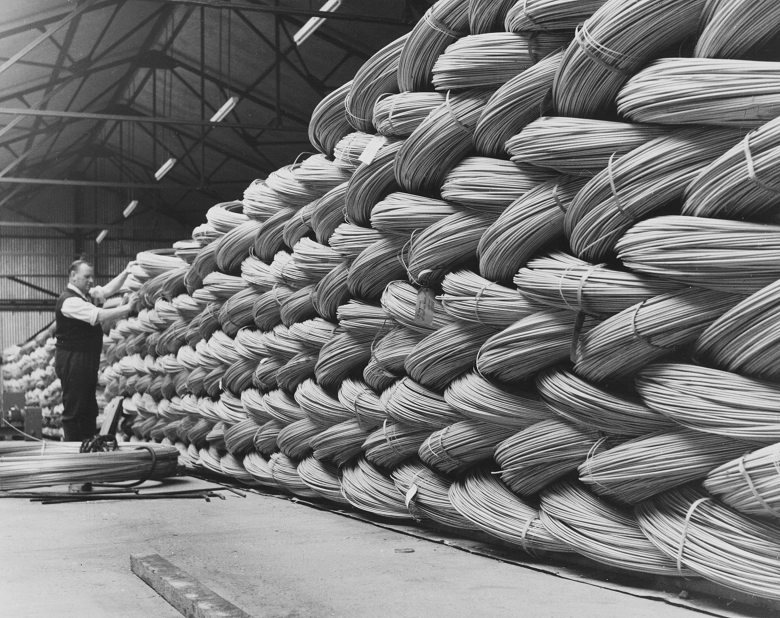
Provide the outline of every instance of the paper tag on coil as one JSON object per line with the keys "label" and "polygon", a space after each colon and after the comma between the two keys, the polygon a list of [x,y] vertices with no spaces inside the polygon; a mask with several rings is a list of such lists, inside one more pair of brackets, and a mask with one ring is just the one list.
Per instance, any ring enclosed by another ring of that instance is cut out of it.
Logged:
{"label": "paper tag on coil", "polygon": [[386,142],[386,137],[382,135],[376,135],[368,143],[362,154],[360,156],[358,160],[367,165],[371,163],[380,149]]}
{"label": "paper tag on coil", "polygon": [[415,322],[428,326],[432,325],[434,320],[435,304],[435,293],[431,288],[423,287],[418,290],[415,311]]}
{"label": "paper tag on coil", "polygon": [[418,488],[416,484],[412,484],[406,493],[405,498],[405,504],[408,509],[411,502],[414,498],[418,492]]}

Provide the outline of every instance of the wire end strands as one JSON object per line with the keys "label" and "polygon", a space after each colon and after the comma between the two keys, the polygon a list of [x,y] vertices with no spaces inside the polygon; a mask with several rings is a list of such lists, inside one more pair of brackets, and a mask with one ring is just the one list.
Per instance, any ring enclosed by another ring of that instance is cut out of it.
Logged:
{"label": "wire end strands", "polygon": [[590,492],[578,482],[562,481],[544,489],[541,493],[541,520],[553,536],[567,544],[575,551],[597,562],[623,569],[656,575],[691,575],[687,570],[678,571],[675,561],[657,548],[643,533],[633,515],[618,509]]}
{"label": "wire end strands", "polygon": [[441,302],[434,299],[433,303],[432,320],[425,320],[421,318],[416,310],[418,299],[418,290],[406,281],[396,281],[389,282],[382,294],[381,303],[384,310],[398,323],[420,333],[428,334],[454,321],[452,317],[444,311]]}
{"label": "wire end strands", "polygon": [[469,0],[469,31],[472,35],[504,30],[504,21],[509,10],[515,4],[516,0]]}
{"label": "wire end strands", "polygon": [[780,527],[748,518],[718,503],[696,488],[685,487],[662,494],[637,506],[635,510],[637,520],[644,534],[663,552],[676,561],[680,569],[686,568],[703,577],[727,587],[764,598],[780,600],[780,541]]}
{"label": "wire end strands", "polygon": [[401,494],[391,479],[363,457],[360,457],[354,464],[345,466],[342,470],[342,495],[356,508],[385,517],[396,519],[411,519]]}
{"label": "wire end strands", "polygon": [[418,461],[411,460],[401,464],[392,471],[391,477],[398,490],[404,497],[404,502],[409,512],[415,520],[430,520],[443,525],[459,529],[476,529],[475,525],[459,513],[451,504],[448,493],[453,482],[429,469]]}
{"label": "wire end strands", "polygon": [[551,107],[551,91],[554,79],[563,55],[562,49],[548,55],[500,86],[488,101],[477,122],[473,138],[474,146],[479,153],[486,156],[505,157],[507,140],[520,131],[527,125],[549,111]]}
{"label": "wire end strands", "polygon": [[498,87],[534,65],[541,59],[569,43],[572,37],[567,33],[535,33],[494,32],[494,33],[474,34],[462,38],[448,46],[444,53],[437,58],[432,70],[432,82],[436,90],[443,91],[482,87]]}
{"label": "wire end strands", "polygon": [[647,366],[636,376],[637,389],[648,407],[691,429],[762,444],[780,442],[780,386],[727,372],[695,365],[665,363]]}
{"label": "wire end strands", "polygon": [[625,504],[633,504],[671,488],[704,477],[713,469],[730,460],[740,456],[752,448],[752,444],[688,429],[670,429],[639,437],[602,452],[588,455],[578,469],[580,480],[586,483],[594,492]]}
{"label": "wire end strands", "polygon": [[495,449],[494,458],[501,470],[500,475],[502,480],[513,492],[522,496],[531,496],[546,486],[573,470],[592,453],[604,448],[606,440],[594,430],[573,425],[557,419],[551,419],[534,424],[501,442]]}
{"label": "wire end strands", "polygon": [[367,437],[362,447],[365,452],[365,457],[374,464],[383,468],[390,469],[417,453],[421,445],[430,434],[430,429],[421,428],[390,422],[384,422],[381,427],[376,430]]}
{"label": "wire end strands", "polygon": [[307,486],[323,498],[341,504],[347,505],[350,503],[342,496],[341,489],[340,472],[337,467],[329,463],[318,460],[313,457],[308,457],[298,464],[297,471],[300,478]]}
{"label": "wire end strands", "polygon": [[691,124],[757,127],[777,117],[780,112],[780,63],[776,62],[698,58],[664,58],[655,62],[630,79],[621,90],[617,98],[618,112],[636,122],[671,124]]}
{"label": "wire end strands", "polygon": [[397,80],[400,91],[413,91],[418,92],[431,90],[431,72],[436,60],[449,44],[468,33],[469,0],[438,0],[415,25],[405,43],[399,60]]}
{"label": "wire end strands", "polygon": [[605,115],[610,109],[620,88],[637,69],[665,49],[696,32],[705,0],[643,0],[627,3],[622,0],[608,0],[578,28],[574,41],[566,50],[553,87],[553,101],[559,115],[573,117],[596,117]]}
{"label": "wire end strands", "polygon": [[487,377],[509,384],[528,377],[546,367],[568,359],[580,336],[586,335],[597,324],[597,320],[572,311],[545,309],[520,320],[488,339],[479,352],[476,363],[477,371]]}
{"label": "wire end strands", "polygon": [[476,122],[492,92],[486,89],[473,89],[453,94],[449,92],[444,103],[430,113],[420,125],[404,142],[395,159],[395,176],[399,185],[407,192],[425,194],[438,192],[447,174],[472,148],[472,138]]}
{"label": "wire end strands", "polygon": [[459,211],[458,207],[445,201],[402,192],[393,192],[374,205],[370,214],[370,226],[384,234],[408,238],[413,234]]}
{"label": "wire end strands", "polygon": [[653,360],[669,355],[680,347],[693,342],[709,325],[739,302],[744,297],[731,294],[694,288],[687,288],[680,291],[658,296],[637,304],[605,320],[582,337],[577,348],[575,372],[584,378],[595,381],[628,376]]}
{"label": "wire end strands", "polygon": [[674,426],[673,422],[666,416],[644,404],[635,392],[629,390],[621,391],[612,390],[583,380],[571,371],[562,367],[555,367],[540,372],[536,377],[536,385],[542,400],[551,411],[569,421],[582,426],[599,430],[614,436],[636,437]]}
{"label": "wire end strands", "polygon": [[418,453],[421,460],[429,466],[445,474],[455,474],[481,461],[491,459],[494,450],[497,445],[514,434],[515,428],[492,424],[481,421],[468,420],[455,423],[432,433],[420,447]]}
{"label": "wire end strands", "polygon": [[640,222],[626,232],[616,246],[618,257],[625,265],[633,270],[686,284],[730,293],[751,294],[780,279],[780,226],[695,217],[663,216]]}
{"label": "wire end strands", "polygon": [[514,274],[540,249],[563,235],[565,211],[571,201],[587,181],[583,179],[562,177],[544,183],[529,191],[512,203],[484,233],[480,239],[477,249],[480,272],[484,277],[493,280],[511,280]]}
{"label": "wire end strands", "polygon": [[506,30],[511,32],[526,31],[573,30],[580,25],[604,4],[606,0],[556,0],[552,2],[548,0],[517,0],[507,13],[504,24]]}
{"label": "wire end strands", "polygon": [[772,0],[712,0],[705,5],[701,20],[704,27],[694,49],[694,56],[701,58],[737,58],[742,57],[762,43],[768,42],[780,29],[780,6]]}
{"label": "wire end strands", "polygon": [[488,534],[521,548],[529,554],[536,555],[540,552],[567,552],[572,551],[568,545],[557,540],[546,528],[539,518],[538,508],[524,501],[512,493],[493,475],[486,469],[477,469],[452,484],[449,490],[449,499],[454,508],[462,515]]}
{"label": "wire end strands", "polygon": [[702,170],[690,183],[685,190],[685,202],[680,214],[692,216],[740,219],[764,219],[774,215],[780,202],[780,119],[775,119],[750,132],[729,150]]}
{"label": "wire end strands", "polygon": [[400,189],[395,180],[394,169],[395,159],[404,142],[400,140],[390,140],[382,136],[374,138],[381,143],[377,152],[369,162],[364,161],[357,169],[350,179],[346,189],[342,221],[345,217],[347,221],[360,226],[368,226],[372,209],[379,201],[389,194]]}
{"label": "wire end strands", "polygon": [[352,132],[353,128],[347,120],[345,102],[351,88],[352,81],[349,81],[338,88],[322,99],[312,112],[308,130],[309,141],[318,151],[328,156],[333,156],[335,146],[343,137]]}

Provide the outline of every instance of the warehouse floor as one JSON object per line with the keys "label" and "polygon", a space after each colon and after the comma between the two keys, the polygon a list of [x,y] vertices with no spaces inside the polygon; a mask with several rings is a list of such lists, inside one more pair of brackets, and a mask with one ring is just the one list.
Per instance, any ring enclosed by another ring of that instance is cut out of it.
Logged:
{"label": "warehouse floor", "polygon": [[62,618],[122,617],[167,618],[181,615],[130,571],[130,554],[158,554],[254,617],[419,617],[491,616],[606,618],[693,618],[703,613],[543,573],[463,551],[287,500],[250,493],[244,498],[226,492],[226,500],[172,500],[43,505],[20,499],[0,499],[0,520],[4,532],[0,538],[0,601],[3,615],[24,618],[58,616]]}

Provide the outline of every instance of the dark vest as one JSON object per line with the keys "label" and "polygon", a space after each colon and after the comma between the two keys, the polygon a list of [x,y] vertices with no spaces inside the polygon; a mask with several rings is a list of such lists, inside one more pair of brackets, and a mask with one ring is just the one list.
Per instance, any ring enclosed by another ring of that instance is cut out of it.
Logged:
{"label": "dark vest", "polygon": [[87,322],[65,316],[62,312],[62,305],[67,298],[79,298],[83,300],[82,296],[68,287],[58,299],[55,307],[57,348],[65,350],[90,353],[99,356],[102,349],[103,332],[100,324],[91,325]]}

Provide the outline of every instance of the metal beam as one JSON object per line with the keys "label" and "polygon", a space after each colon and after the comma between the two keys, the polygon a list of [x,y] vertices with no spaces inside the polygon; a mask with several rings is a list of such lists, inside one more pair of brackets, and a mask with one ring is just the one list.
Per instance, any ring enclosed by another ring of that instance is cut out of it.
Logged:
{"label": "metal beam", "polygon": [[23,280],[16,276],[12,275],[0,275],[2,277],[24,286],[53,297],[58,298],[59,294],[47,289],[32,283]]}
{"label": "metal beam", "polygon": [[32,312],[49,311],[55,308],[56,300],[43,299],[30,301],[14,299],[0,299],[0,312]]}
{"label": "metal beam", "polygon": [[148,226],[127,228],[120,224],[96,223],[92,224],[60,222],[49,222],[43,223],[16,221],[0,221],[0,227],[15,227],[32,228],[57,226],[62,228],[85,229],[93,230],[94,229],[118,229],[129,232],[142,231],[159,231],[159,227],[152,226]]}
{"label": "metal beam", "polygon": [[35,178],[0,177],[0,183],[15,184],[59,185],[64,186],[101,187],[126,188],[162,190],[181,190],[180,186],[163,185],[151,183],[136,183],[126,182],[96,181],[61,179]]}

